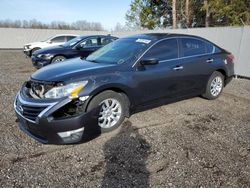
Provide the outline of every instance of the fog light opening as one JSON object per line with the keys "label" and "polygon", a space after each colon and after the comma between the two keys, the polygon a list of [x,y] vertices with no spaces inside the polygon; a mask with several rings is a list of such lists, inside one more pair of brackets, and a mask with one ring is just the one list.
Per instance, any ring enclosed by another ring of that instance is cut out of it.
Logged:
{"label": "fog light opening", "polygon": [[69,131],[56,133],[62,138],[64,138],[71,137],[76,139],[82,136],[84,129],[84,127],[81,128],[76,130]]}

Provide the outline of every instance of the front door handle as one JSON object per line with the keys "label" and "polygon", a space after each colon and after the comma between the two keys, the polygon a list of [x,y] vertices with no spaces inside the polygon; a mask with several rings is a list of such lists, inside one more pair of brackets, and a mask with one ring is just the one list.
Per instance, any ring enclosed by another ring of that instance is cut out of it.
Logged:
{"label": "front door handle", "polygon": [[215,60],[213,59],[207,59],[206,61],[207,63],[211,63]]}
{"label": "front door handle", "polygon": [[177,66],[172,69],[174,70],[181,70],[185,67],[181,66]]}

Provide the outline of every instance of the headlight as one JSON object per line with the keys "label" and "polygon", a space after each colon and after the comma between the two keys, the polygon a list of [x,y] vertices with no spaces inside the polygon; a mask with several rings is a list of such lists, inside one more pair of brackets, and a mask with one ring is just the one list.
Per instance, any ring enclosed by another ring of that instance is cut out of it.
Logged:
{"label": "headlight", "polygon": [[87,85],[88,81],[83,81],[79,82],[73,83],[63,86],[55,87],[51,89],[45,94],[45,98],[61,98],[67,96],[71,97],[69,98],[74,98],[78,97],[78,93]]}
{"label": "headlight", "polygon": [[40,54],[36,56],[39,58],[49,59],[53,56],[51,54]]}

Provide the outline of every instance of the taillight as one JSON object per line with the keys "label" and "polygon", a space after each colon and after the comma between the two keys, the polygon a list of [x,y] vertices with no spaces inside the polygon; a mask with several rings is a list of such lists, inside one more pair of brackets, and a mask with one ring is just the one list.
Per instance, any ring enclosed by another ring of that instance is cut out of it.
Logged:
{"label": "taillight", "polygon": [[230,53],[230,54],[227,55],[226,58],[229,63],[234,63],[234,55]]}

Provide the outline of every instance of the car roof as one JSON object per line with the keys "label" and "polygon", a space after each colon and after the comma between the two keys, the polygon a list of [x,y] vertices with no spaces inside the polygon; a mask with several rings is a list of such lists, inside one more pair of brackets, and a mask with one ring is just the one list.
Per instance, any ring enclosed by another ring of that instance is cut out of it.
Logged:
{"label": "car roof", "polygon": [[109,34],[107,35],[80,35],[79,37],[83,39],[83,38],[94,37],[106,37],[119,38],[114,36],[113,36]]}
{"label": "car roof", "polygon": [[57,34],[54,36],[80,36],[77,34]]}
{"label": "car roof", "polygon": [[167,38],[174,37],[192,37],[201,39],[206,40],[198,36],[190,35],[186,34],[170,33],[142,33],[144,34],[140,34],[132,35],[124,38],[139,38],[146,39],[154,41],[156,41]]}

